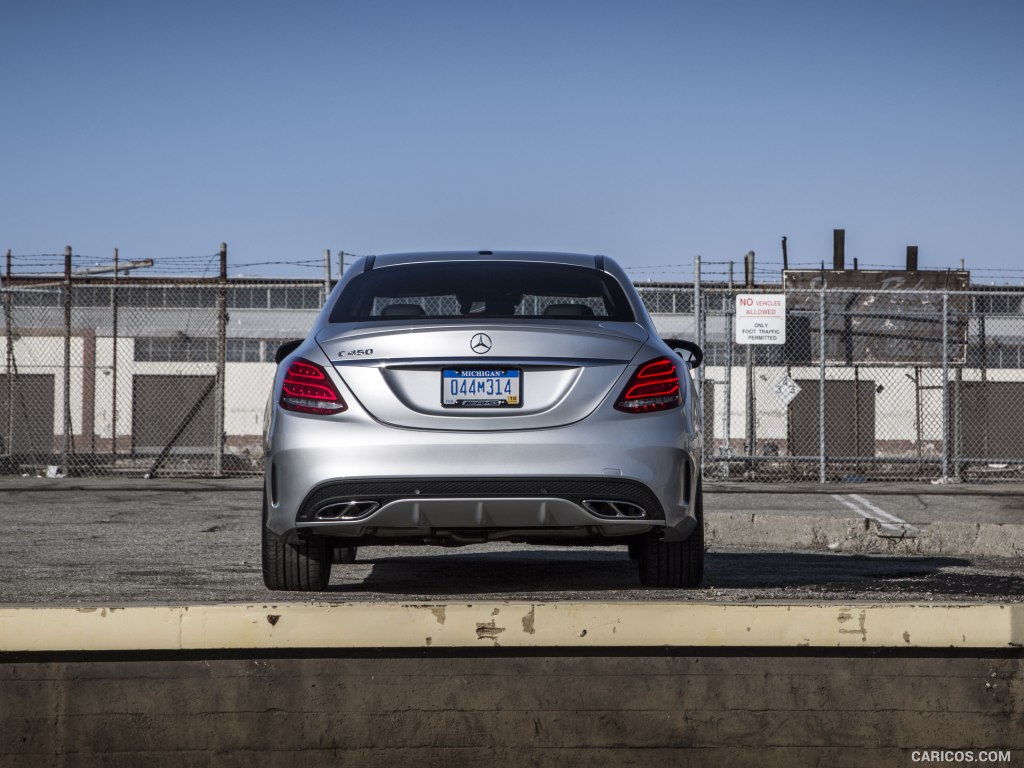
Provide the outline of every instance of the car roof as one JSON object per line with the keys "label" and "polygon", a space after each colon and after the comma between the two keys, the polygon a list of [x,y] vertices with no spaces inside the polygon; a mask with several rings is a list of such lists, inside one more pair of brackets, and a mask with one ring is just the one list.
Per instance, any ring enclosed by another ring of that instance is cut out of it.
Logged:
{"label": "car roof", "polygon": [[534,251],[482,251],[440,251],[386,254],[374,256],[373,268],[419,263],[461,261],[482,261],[511,262],[520,261],[554,263],[595,268],[597,256],[584,254]]}

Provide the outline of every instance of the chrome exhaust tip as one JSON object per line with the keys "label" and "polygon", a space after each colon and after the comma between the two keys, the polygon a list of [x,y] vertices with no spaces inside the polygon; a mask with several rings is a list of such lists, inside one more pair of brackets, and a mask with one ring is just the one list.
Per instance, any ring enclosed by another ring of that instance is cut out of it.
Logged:
{"label": "chrome exhaust tip", "polygon": [[620,519],[642,519],[647,517],[645,509],[639,505],[629,502],[617,500],[584,500],[583,505],[585,509],[598,517]]}
{"label": "chrome exhaust tip", "polygon": [[357,500],[340,502],[332,502],[319,509],[314,516],[316,520],[327,521],[350,521],[365,518],[381,507],[377,501]]}

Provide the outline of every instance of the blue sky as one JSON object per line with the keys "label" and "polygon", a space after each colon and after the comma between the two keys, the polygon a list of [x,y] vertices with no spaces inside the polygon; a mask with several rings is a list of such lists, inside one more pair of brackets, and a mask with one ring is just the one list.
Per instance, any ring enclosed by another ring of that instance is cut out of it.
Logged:
{"label": "blue sky", "polygon": [[117,246],[123,259],[154,258],[162,271],[202,271],[222,240],[229,244],[231,273],[317,276],[315,266],[249,266],[266,262],[317,261],[325,248],[358,254],[446,248],[543,249],[606,253],[618,259],[638,279],[688,279],[697,253],[711,274],[753,249],[767,276],[781,265],[780,238],[788,235],[791,262],[810,266],[831,258],[833,228],[846,228],[847,262],[900,267],[908,244],[919,245],[922,268],[958,267],[962,258],[980,281],[1024,281],[1024,44],[1024,4],[1017,0],[846,2],[411,2],[93,2],[5,0],[0,9],[0,248],[25,256],[60,252],[69,243],[82,262],[107,261]]}

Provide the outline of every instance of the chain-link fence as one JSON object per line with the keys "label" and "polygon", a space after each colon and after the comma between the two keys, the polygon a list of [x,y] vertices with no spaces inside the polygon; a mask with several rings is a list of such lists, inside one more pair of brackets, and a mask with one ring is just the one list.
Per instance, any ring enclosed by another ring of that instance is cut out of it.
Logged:
{"label": "chain-link fence", "polygon": [[[698,339],[706,351],[705,364],[698,372],[704,419],[704,473],[709,477],[771,481],[1024,478],[1024,291],[904,291],[702,287],[676,285],[638,286],[663,336]],[[265,409],[275,369],[274,355],[281,342],[305,336],[324,300],[324,282],[265,280],[57,280],[5,285],[1,290],[3,364],[0,368],[0,472],[27,474],[235,475],[260,473]],[[753,293],[785,295],[785,343],[736,344],[736,297]]]}
{"label": "chain-link fence", "polygon": [[324,285],[316,282],[234,281],[198,281],[62,284],[2,288],[4,366],[0,370],[0,471],[8,473],[64,475],[124,474],[225,475],[261,472],[263,420],[275,370],[274,355],[281,342],[305,336],[324,299]]}
{"label": "chain-link fence", "polygon": [[[785,290],[779,286],[759,289],[712,287],[700,290],[696,322],[692,289],[676,290],[675,306],[687,304],[691,315],[665,313],[671,288],[642,290],[663,335],[697,337],[705,349],[705,364],[699,375],[704,421],[704,472],[709,477],[771,481],[815,481],[1024,479],[1024,304],[1024,293],[1008,291],[908,291],[857,289]],[[737,344],[737,297],[757,293],[784,297],[784,343]]]}

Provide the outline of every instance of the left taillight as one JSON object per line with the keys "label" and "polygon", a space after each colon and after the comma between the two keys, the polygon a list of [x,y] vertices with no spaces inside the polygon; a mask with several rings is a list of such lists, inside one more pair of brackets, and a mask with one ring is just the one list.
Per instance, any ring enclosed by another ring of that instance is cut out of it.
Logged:
{"label": "left taillight", "polygon": [[289,364],[284,376],[279,401],[280,406],[286,410],[302,413],[321,415],[328,415],[340,413],[346,410],[347,406],[341,395],[322,367],[315,363],[302,359],[296,359]]}
{"label": "left taillight", "polygon": [[669,357],[659,357],[640,365],[631,377],[619,397],[614,407],[618,410],[629,413],[646,413],[665,410],[677,407],[681,404],[682,400],[678,376],[675,364]]}

